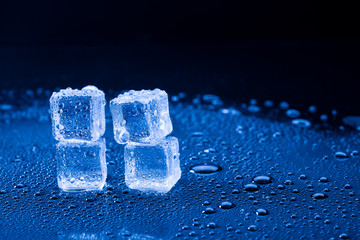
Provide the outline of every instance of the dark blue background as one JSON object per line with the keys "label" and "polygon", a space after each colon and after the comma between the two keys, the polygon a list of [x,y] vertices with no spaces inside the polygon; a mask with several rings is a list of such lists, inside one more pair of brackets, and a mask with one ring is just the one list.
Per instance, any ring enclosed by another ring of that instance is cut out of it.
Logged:
{"label": "dark blue background", "polygon": [[283,2],[213,1],[180,2],[126,1],[119,3],[92,1],[77,2],[69,1],[39,1],[35,2],[21,1],[3,1],[0,10],[0,87],[7,89],[44,87],[50,89],[69,86],[78,87],[91,83],[103,89],[135,89],[161,87],[172,93],[183,91],[193,94],[202,93],[213,93],[237,102],[255,98],[260,100],[271,99],[278,101],[285,100],[303,109],[313,103],[326,111],[337,108],[348,114],[358,113],[356,97],[358,92],[357,83],[359,79],[359,40],[357,32],[359,17],[354,6],[347,3]]}

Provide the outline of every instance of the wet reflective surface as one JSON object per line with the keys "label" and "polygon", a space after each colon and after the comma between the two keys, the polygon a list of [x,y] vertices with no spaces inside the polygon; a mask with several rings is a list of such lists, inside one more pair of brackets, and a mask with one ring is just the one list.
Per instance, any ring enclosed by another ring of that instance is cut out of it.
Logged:
{"label": "wet reflective surface", "polygon": [[[359,204],[360,172],[359,150],[360,142],[359,132],[354,127],[331,121],[339,117],[335,114],[323,118],[320,108],[317,113],[302,112],[299,119],[296,110],[289,113],[287,104],[250,102],[242,105],[225,105],[218,97],[209,95],[190,99],[173,98],[170,108],[174,129],[173,135],[179,139],[182,177],[167,194],[146,193],[127,188],[125,184],[123,146],[116,144],[113,136],[111,119],[107,108],[106,155],[108,174],[104,190],[78,193],[63,193],[57,186],[57,168],[55,144],[51,134],[51,124],[48,112],[48,99],[50,92],[44,90],[27,94],[21,105],[17,102],[3,101],[0,105],[0,177],[1,239],[8,239],[69,239],[255,239],[259,238],[280,239],[292,238],[297,239],[355,239],[360,238]],[[193,166],[217,166],[222,169],[211,174],[197,174]]]}

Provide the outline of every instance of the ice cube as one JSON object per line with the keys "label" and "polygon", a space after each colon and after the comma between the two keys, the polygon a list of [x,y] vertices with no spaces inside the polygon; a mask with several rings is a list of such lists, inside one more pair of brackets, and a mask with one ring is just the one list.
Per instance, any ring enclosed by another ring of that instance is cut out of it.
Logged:
{"label": "ice cube", "polygon": [[105,131],[105,94],[94,86],[87,86],[80,90],[68,88],[53,93],[50,99],[51,114],[52,118],[53,134],[56,140],[64,140],[73,139],[95,141],[103,135]]}
{"label": "ice cube", "polygon": [[168,96],[166,92],[158,89],[153,90],[148,90],[136,91],[132,90],[123,94],[121,94],[110,102],[110,108],[113,118],[115,140],[121,144],[131,142],[150,143],[155,142],[171,133],[173,129],[169,113]]}
{"label": "ice cube", "polygon": [[179,155],[179,145],[177,137],[168,137],[161,140],[157,143],[146,144],[136,143],[130,143],[125,146],[124,154],[125,162],[125,180],[126,184],[129,188],[136,189],[143,191],[153,191],[165,193],[171,189],[181,177],[181,173]]}
{"label": "ice cube", "polygon": [[107,170],[105,152],[106,150],[105,139],[101,138],[99,140],[94,142],[86,141],[72,140],[60,141],[56,147],[57,171],[58,187],[65,191],[78,191],[97,190],[101,190],[106,182]]}

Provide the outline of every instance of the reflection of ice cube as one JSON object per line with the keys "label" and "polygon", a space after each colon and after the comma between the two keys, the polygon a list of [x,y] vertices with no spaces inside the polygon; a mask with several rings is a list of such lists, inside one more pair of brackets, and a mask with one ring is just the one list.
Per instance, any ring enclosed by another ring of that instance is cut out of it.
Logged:
{"label": "reflection of ice cube", "polygon": [[68,88],[59,92],[54,92],[50,99],[51,112],[53,127],[53,135],[58,140],[64,140],[73,139],[95,141],[103,135],[105,131],[105,106],[106,102],[104,93],[100,90],[93,86],[88,86],[80,90]]}
{"label": "reflection of ice cube", "polygon": [[120,95],[109,103],[113,119],[115,140],[119,143],[136,142],[149,143],[157,141],[171,133],[173,128],[169,114],[168,100],[168,96],[166,92],[158,89],[153,90],[130,91]]}
{"label": "reflection of ice cube", "polygon": [[105,154],[106,149],[105,140],[101,139],[95,142],[83,141],[62,141],[57,144],[56,151],[57,165],[58,163],[57,173],[58,185],[62,190],[67,191],[101,190],[105,183],[107,175],[107,170]]}
{"label": "reflection of ice cube", "polygon": [[125,146],[124,156],[125,160],[125,179],[126,183],[129,188],[147,191],[168,192],[176,183],[180,179],[181,173],[179,155],[179,144],[176,137],[168,137],[156,143],[149,144],[129,143]]}

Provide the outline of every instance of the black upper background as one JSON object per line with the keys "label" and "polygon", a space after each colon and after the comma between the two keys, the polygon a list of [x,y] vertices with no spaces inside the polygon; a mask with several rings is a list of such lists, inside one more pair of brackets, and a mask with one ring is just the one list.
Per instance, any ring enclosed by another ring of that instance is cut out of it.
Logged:
{"label": "black upper background", "polygon": [[0,89],[45,87],[51,89],[70,86],[79,88],[87,84],[94,84],[103,89],[123,89],[162,88],[172,93],[184,91],[190,94],[212,93],[233,101],[246,101],[251,98],[262,100],[269,99],[277,101],[285,100],[300,108],[305,108],[312,104],[317,105],[325,111],[335,108],[347,114],[359,114],[360,110],[357,106],[358,102],[359,61],[358,30],[359,15],[356,7],[344,2],[294,1],[165,1],[126,1],[115,4],[104,1],[2,1],[0,5]]}

